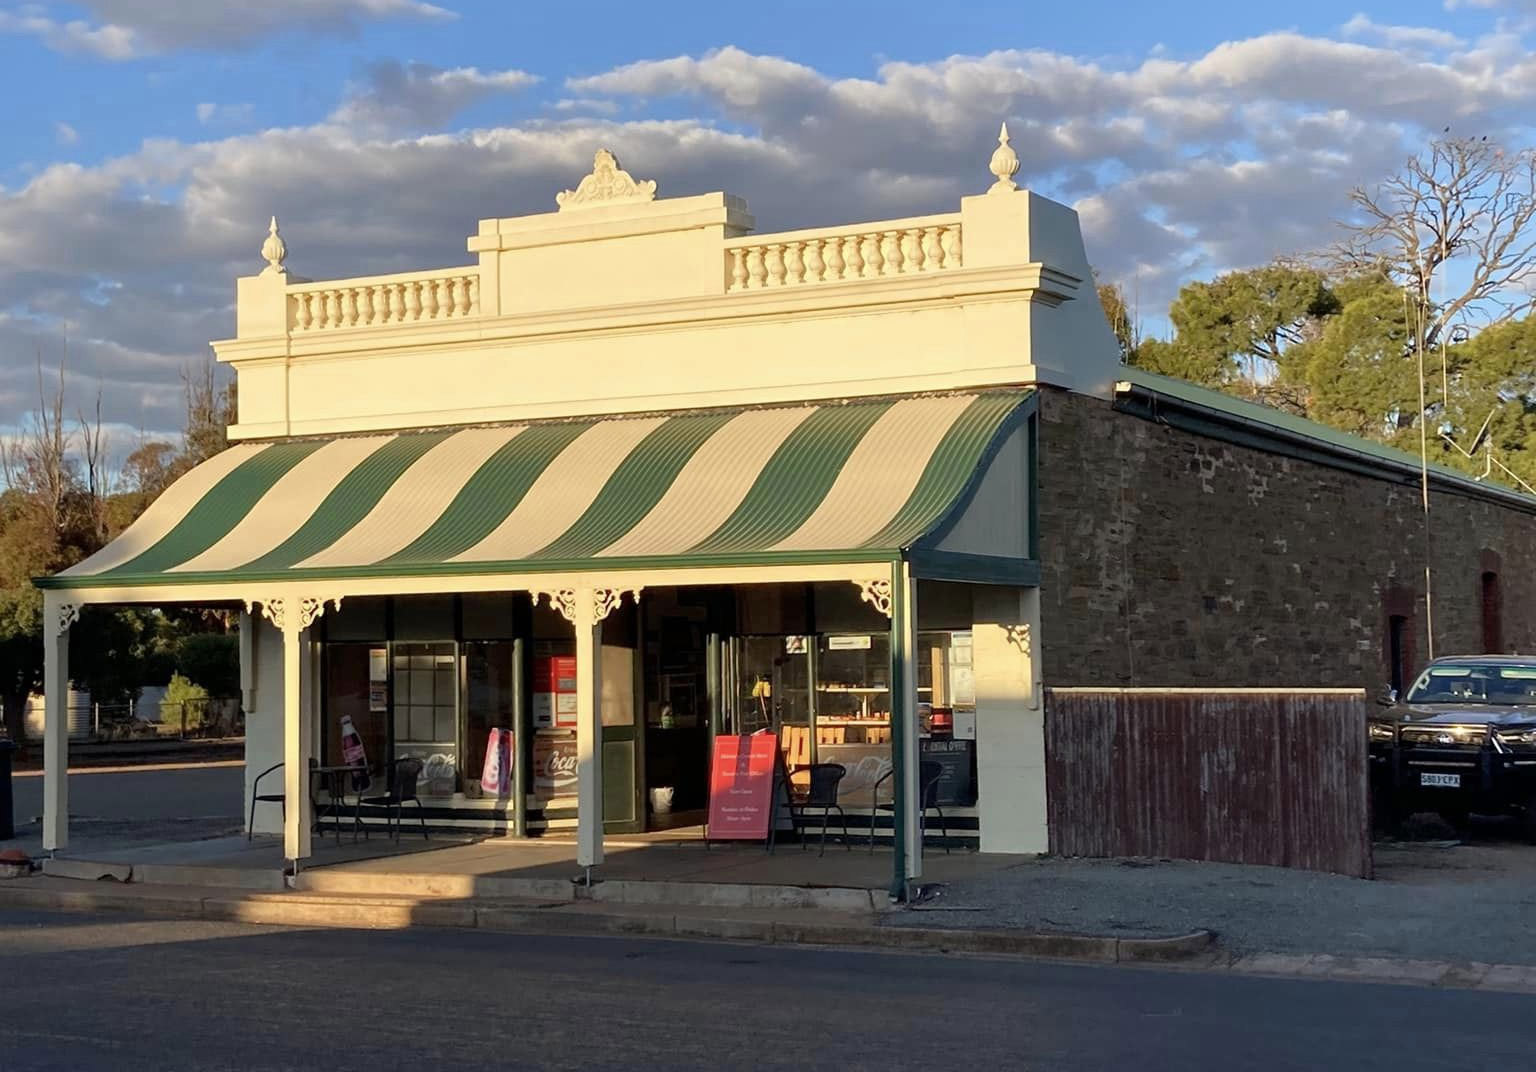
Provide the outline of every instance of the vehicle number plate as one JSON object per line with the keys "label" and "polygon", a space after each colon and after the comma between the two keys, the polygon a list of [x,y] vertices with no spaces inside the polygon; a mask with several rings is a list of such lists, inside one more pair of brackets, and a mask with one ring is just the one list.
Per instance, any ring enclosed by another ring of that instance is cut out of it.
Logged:
{"label": "vehicle number plate", "polygon": [[1461,775],[1455,774],[1421,772],[1420,781],[1421,786],[1430,787],[1430,786],[1441,787],[1459,788],[1461,784]]}

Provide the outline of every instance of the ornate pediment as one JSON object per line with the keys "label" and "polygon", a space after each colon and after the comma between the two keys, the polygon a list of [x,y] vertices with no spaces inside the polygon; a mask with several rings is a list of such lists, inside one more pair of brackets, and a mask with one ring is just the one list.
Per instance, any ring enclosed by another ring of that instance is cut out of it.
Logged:
{"label": "ornate pediment", "polygon": [[567,190],[555,195],[560,211],[613,202],[648,202],[654,200],[657,186],[655,180],[637,181],[627,172],[622,170],[616,157],[608,149],[599,149],[595,155],[592,173],[583,178],[575,190]]}

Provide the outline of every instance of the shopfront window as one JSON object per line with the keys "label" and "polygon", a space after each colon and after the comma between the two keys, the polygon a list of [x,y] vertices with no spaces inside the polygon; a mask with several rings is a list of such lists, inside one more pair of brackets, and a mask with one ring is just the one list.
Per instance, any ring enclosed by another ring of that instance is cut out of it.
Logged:
{"label": "shopfront window", "polygon": [[331,643],[326,648],[326,726],[322,755],[327,763],[349,762],[343,744],[343,736],[355,732],[363,748],[363,762],[367,767],[371,781],[386,782],[390,758],[388,712],[388,677],[387,648],[381,644],[355,643]]}
{"label": "shopfront window", "polygon": [[456,792],[459,767],[457,721],[458,702],[455,645],[451,642],[433,643],[399,643],[394,646],[393,673],[395,754],[397,758],[414,757],[423,761],[421,790],[424,795],[449,796]]}
{"label": "shopfront window", "polygon": [[[464,644],[465,676],[465,732],[461,767],[465,789],[472,795],[481,787],[482,776],[486,770],[486,756],[493,731],[511,732],[515,724],[513,678],[515,648],[511,641],[475,641]],[[507,785],[495,785],[499,796],[509,796]]]}
{"label": "shopfront window", "polygon": [[880,780],[891,768],[891,740],[890,641],[888,633],[822,636],[818,639],[816,673],[815,762],[842,764],[848,771],[839,787],[841,799],[864,807],[878,800],[890,800],[891,782]]}

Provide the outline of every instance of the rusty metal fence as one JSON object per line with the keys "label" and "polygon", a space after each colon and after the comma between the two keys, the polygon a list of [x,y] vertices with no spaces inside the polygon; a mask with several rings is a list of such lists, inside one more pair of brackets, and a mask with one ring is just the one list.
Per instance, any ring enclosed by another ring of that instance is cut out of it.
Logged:
{"label": "rusty metal fence", "polygon": [[1140,856],[1272,865],[1367,877],[1372,873],[1367,757],[1367,710],[1364,690],[1305,690],[1060,688],[1046,691],[1046,737],[1050,850],[1057,855],[1099,857]]}

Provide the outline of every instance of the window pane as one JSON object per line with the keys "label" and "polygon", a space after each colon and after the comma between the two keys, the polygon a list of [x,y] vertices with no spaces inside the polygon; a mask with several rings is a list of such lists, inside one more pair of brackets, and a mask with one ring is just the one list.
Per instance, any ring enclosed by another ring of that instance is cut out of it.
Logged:
{"label": "window pane", "polygon": [[436,728],[434,740],[441,742],[452,742],[456,739],[454,709],[438,707],[436,711],[435,724]]}
{"label": "window pane", "polygon": [[409,701],[412,705],[430,705],[434,702],[433,691],[433,679],[431,673],[417,671],[409,674],[409,689],[408,693]]}
{"label": "window pane", "polygon": [[453,704],[455,700],[455,675],[452,669],[438,669],[435,673],[435,697],[434,702],[438,704]]}
{"label": "window pane", "polygon": [[434,709],[429,706],[411,706],[410,711],[411,739],[421,741],[430,741],[435,739],[433,735],[434,727]]}

